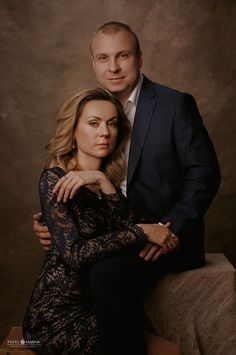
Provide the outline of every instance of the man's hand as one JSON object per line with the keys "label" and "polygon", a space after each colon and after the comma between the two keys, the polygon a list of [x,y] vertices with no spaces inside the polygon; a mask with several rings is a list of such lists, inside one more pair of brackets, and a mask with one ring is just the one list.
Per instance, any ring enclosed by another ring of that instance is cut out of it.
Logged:
{"label": "man's hand", "polygon": [[164,225],[158,224],[138,224],[144,231],[148,238],[148,241],[142,250],[140,251],[139,256],[143,258],[147,261],[150,260],[154,261],[158,259],[162,254],[166,254],[179,247],[179,241],[178,237],[173,234],[168,228],[171,226],[169,222]]}
{"label": "man's hand", "polygon": [[51,236],[48,230],[47,226],[42,225],[41,222],[41,217],[42,217],[41,213],[38,213],[33,215],[33,221],[34,221],[33,225],[33,229],[36,235],[39,239],[40,244],[42,245],[45,251],[49,250],[49,248],[51,244]]}
{"label": "man's hand", "polygon": [[145,261],[150,261],[148,260],[156,261],[163,253],[163,249],[159,246],[155,244],[148,242],[147,242],[142,250],[140,251],[139,255],[142,259],[143,257]]}

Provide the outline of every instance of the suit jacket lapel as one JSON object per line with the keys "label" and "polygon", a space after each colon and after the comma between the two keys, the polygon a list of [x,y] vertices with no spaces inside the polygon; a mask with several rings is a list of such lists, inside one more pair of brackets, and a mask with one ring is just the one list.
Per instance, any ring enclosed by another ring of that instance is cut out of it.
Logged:
{"label": "suit jacket lapel", "polygon": [[133,176],[139,160],[142,151],[149,125],[156,102],[157,101],[153,99],[156,95],[155,87],[153,83],[145,77],[142,86],[139,97],[133,127],[131,141],[129,159],[128,165],[127,188],[128,188]]}

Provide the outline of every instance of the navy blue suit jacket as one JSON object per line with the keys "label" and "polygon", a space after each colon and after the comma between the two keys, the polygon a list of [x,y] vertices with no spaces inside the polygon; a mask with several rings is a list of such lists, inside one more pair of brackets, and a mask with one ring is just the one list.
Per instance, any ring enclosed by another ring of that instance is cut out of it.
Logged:
{"label": "navy blue suit jacket", "polygon": [[180,239],[180,256],[184,268],[192,268],[202,266],[205,260],[204,255],[204,224],[203,217],[218,190],[220,182],[220,172],[214,148],[212,143],[204,126],[195,101],[191,95],[174,90],[152,82],[145,77],[140,93],[133,128],[128,166],[127,193],[129,199],[139,214],[151,222],[171,222],[171,229]]}

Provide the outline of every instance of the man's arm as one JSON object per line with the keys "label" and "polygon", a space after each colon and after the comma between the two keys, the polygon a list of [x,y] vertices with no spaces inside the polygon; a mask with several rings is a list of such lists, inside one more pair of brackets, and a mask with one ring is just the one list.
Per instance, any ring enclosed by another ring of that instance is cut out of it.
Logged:
{"label": "man's arm", "polygon": [[181,230],[185,223],[197,218],[203,217],[205,213],[210,205],[218,190],[220,185],[220,171],[214,147],[204,126],[195,101],[192,96],[185,94],[183,97],[176,110],[173,133],[176,147],[179,159],[184,175],[184,184],[181,198],[161,220],[162,223],[171,222],[171,231],[175,234],[181,237]]}
{"label": "man's arm", "polygon": [[40,213],[38,213],[33,215],[33,229],[35,233],[38,238],[40,243],[43,247],[46,252],[49,248],[51,244],[51,236],[46,225],[43,225],[41,222],[42,214]]}

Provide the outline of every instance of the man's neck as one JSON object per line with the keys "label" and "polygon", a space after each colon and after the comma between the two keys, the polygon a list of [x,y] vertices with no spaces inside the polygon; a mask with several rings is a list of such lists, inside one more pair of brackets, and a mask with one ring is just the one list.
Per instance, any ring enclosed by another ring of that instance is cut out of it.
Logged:
{"label": "man's neck", "polygon": [[134,89],[138,83],[141,75],[141,73],[140,73],[137,79],[130,88],[126,89],[128,90],[124,92],[114,92],[113,95],[117,97],[121,102],[124,105],[127,101],[132,93]]}

